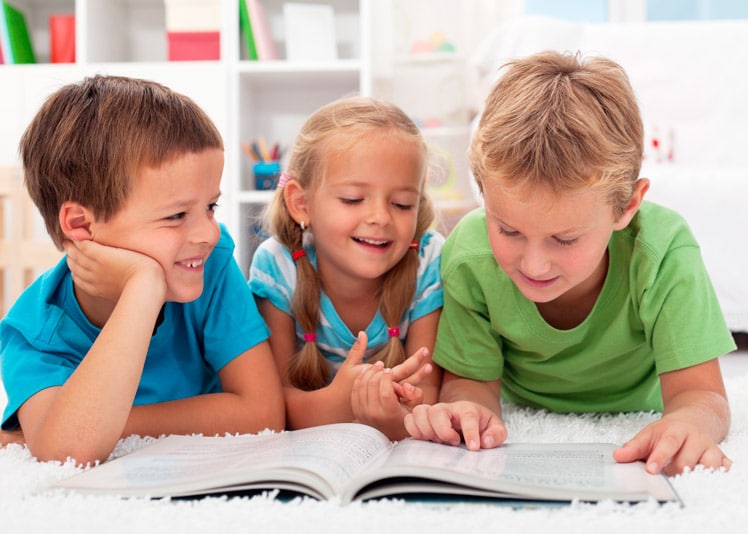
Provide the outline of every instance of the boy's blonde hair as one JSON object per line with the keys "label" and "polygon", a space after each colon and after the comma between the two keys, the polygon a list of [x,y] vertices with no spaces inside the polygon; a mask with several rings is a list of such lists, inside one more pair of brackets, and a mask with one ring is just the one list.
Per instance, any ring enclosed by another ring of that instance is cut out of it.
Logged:
{"label": "boy's blonde hair", "polygon": [[75,201],[92,210],[95,216],[107,220],[121,209],[128,195],[133,177],[142,166],[157,167],[183,154],[213,148],[223,149],[221,136],[207,114],[189,98],[154,82],[124,77],[98,75],[61,87],[46,100],[22,136],[20,146],[26,187],[45,221],[46,228],[55,245],[61,250],[65,238],[58,222],[59,211],[64,201]]}
{"label": "boy's blonde hair", "polygon": [[510,62],[488,96],[478,129],[471,142],[469,157],[471,169],[481,191],[486,180],[499,179],[510,185],[547,186],[556,194],[588,187],[600,187],[607,191],[616,216],[620,216],[629,201],[640,170],[643,152],[643,127],[637,102],[627,76],[621,66],[609,59],[598,57],[583,60],[579,54],[564,54],[548,51]]}
{"label": "boy's blonde hair", "polygon": [[[298,182],[306,192],[311,193],[324,177],[328,159],[345,153],[357,143],[365,142],[368,134],[385,132],[396,136],[403,142],[413,142],[423,150],[424,164],[427,159],[427,149],[419,129],[401,109],[389,103],[365,97],[353,96],[340,99],[324,106],[313,113],[303,125],[296,139],[286,173]],[[419,250],[409,250],[398,264],[386,273],[380,296],[380,311],[387,325],[391,327],[398,326],[415,293]],[[321,282],[315,269],[307,256],[297,259],[297,282],[291,310],[305,333],[315,333],[318,325]],[[325,359],[314,342],[307,342],[293,358],[289,370],[289,379],[294,386],[307,390],[319,389],[328,383],[330,376]],[[282,190],[278,189],[267,209],[265,221],[270,234],[292,252],[303,248],[303,231],[289,214]],[[419,203],[414,240],[419,240],[432,224],[434,217],[433,208],[423,185]],[[393,335],[385,348],[372,358],[381,359],[388,368],[404,361],[404,349],[399,338]]]}

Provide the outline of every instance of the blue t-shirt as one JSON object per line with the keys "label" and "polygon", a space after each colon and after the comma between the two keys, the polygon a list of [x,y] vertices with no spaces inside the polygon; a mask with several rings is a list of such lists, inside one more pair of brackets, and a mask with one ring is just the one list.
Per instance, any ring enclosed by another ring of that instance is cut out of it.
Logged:
{"label": "blue t-shirt", "polygon": [[[269,337],[268,328],[258,311],[241,271],[233,257],[234,243],[222,225],[220,239],[205,264],[204,288],[200,298],[188,303],[167,302],[162,312],[163,319],[152,336],[134,403],[140,405],[180,399],[221,390],[217,374],[228,362]],[[0,324],[0,360],[3,383],[9,400],[3,415],[2,428],[8,430],[18,427],[17,410],[31,396],[45,388],[63,385],[80,363],[101,331],[85,317],[74,295],[72,277],[64,257],[56,266],[45,273],[24,291]]]}
{"label": "blue t-shirt", "polygon": [[[292,315],[291,304],[297,283],[296,266],[288,249],[271,237],[264,241],[253,255],[249,283],[252,292],[258,297],[267,299],[282,312]],[[407,336],[408,326],[415,320],[441,308],[443,303],[443,293],[440,272],[440,259],[444,238],[440,233],[428,232],[420,239],[419,252],[419,262],[415,294],[399,325],[400,338],[404,341]],[[356,339],[356,335],[345,324],[338,314],[328,296],[322,290],[320,300],[320,316],[316,332],[318,348],[328,361],[330,369],[333,375],[342,363]],[[389,339],[388,328],[396,325],[387,325],[379,311],[365,330],[369,339],[365,359],[380,351]],[[315,267],[317,260],[314,244],[310,243],[305,246],[306,255]],[[299,347],[303,342],[303,333],[297,320],[296,331]]]}

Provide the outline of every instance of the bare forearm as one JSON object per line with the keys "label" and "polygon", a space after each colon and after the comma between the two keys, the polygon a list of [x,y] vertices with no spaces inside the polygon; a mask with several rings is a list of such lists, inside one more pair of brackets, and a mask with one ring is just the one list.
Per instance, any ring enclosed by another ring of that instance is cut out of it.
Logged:
{"label": "bare forearm", "polygon": [[500,384],[497,382],[482,382],[458,377],[450,373],[445,373],[439,397],[439,402],[471,401],[484,406],[494,412],[497,416],[501,416],[500,395]]}
{"label": "bare forearm", "polygon": [[337,391],[332,385],[312,391],[306,391],[291,387],[284,387],[284,393],[286,404],[288,428],[294,429],[339,422],[352,422],[355,417],[352,410],[350,396]]}
{"label": "bare forearm", "polygon": [[718,393],[710,390],[687,390],[676,395],[666,402],[662,418],[671,418],[683,420],[700,429],[712,438],[715,443],[719,443],[726,437],[730,423],[730,409],[727,399]]}
{"label": "bare forearm", "polygon": [[121,436],[125,437],[132,434],[155,437],[165,434],[187,434],[200,433],[206,435],[221,435],[227,433],[256,433],[266,429],[281,431],[284,427],[284,406],[280,400],[257,403],[248,403],[236,394],[223,392],[203,395],[172,401],[133,407]]}
{"label": "bare forearm", "polygon": [[53,394],[40,396],[27,402],[29,407],[24,406],[18,414],[31,450],[41,459],[63,459],[70,456],[82,462],[106,459],[122,433],[136,392],[155,321],[161,304],[143,296],[139,290],[125,291],[109,319],[84,359],[63,386],[55,389]]}

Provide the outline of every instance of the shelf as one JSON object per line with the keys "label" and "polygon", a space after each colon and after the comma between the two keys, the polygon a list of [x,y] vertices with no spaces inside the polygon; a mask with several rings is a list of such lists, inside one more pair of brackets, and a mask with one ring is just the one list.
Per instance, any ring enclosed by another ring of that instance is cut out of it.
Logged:
{"label": "shelf", "polygon": [[[369,0],[324,0],[333,7],[338,61],[290,62],[285,60],[284,0],[262,0],[280,60],[269,61],[245,61],[237,0],[220,0],[221,59],[206,61],[168,61],[165,0],[12,0],[25,14],[39,63],[32,65],[0,65],[0,85],[10,98],[0,103],[0,165],[18,166],[17,147],[21,134],[46,97],[62,85],[96,73],[130,76],[154,80],[194,99],[214,121],[224,139],[225,161],[222,185],[223,201],[217,218],[227,225],[237,245],[236,256],[245,273],[258,237],[258,218],[272,195],[273,191],[255,191],[250,160],[241,149],[241,143],[263,136],[271,143],[278,141],[288,152],[302,123],[317,108],[337,98],[354,93],[368,94],[373,43],[365,42],[372,38]],[[49,63],[49,16],[58,12],[76,15],[76,63],[58,65]],[[294,0],[311,4],[318,0]]]}

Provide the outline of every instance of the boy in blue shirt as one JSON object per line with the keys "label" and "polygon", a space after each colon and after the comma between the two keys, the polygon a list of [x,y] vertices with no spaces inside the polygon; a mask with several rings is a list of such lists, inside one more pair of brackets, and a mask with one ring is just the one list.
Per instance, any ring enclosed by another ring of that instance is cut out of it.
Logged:
{"label": "boy in blue shirt", "polygon": [[662,410],[661,419],[647,426],[614,453],[619,462],[646,461],[648,472],[677,473],[697,465],[729,469],[731,462],[718,445],[728,432],[730,413],[717,357],[735,349],[693,235],[682,217],[665,208],[643,200],[650,180],[639,177],[643,146],[643,126],[632,88],[620,65],[604,58],[589,58],[547,52],[512,62],[491,91],[469,152],[472,169],[486,206],[464,217],[449,236],[443,250],[441,267],[444,289],[444,303],[433,360],[445,370],[438,405],[416,407],[404,422],[414,437],[455,444],[463,440],[470,449],[499,446],[508,436],[501,415],[500,397],[514,403],[566,413]]}
{"label": "boy in blue shirt", "polygon": [[[2,430],[20,429],[31,452],[40,460],[75,458],[80,464],[106,460],[119,438],[132,434],[156,436],[177,433],[241,433],[283,429],[285,423],[282,391],[267,340],[269,333],[233,257],[234,242],[214,218],[223,166],[223,147],[220,135],[206,114],[191,100],[151,81],[99,75],[59,89],[44,104],[20,140],[27,189],[41,213],[53,242],[67,253],[57,266],[42,275],[20,296],[0,325],[0,357],[8,404],[2,418]],[[2,441],[11,441],[14,434],[5,432]]]}

